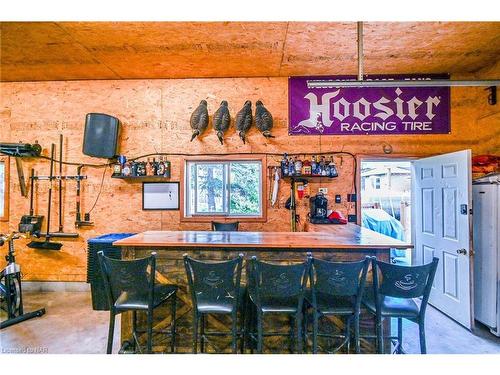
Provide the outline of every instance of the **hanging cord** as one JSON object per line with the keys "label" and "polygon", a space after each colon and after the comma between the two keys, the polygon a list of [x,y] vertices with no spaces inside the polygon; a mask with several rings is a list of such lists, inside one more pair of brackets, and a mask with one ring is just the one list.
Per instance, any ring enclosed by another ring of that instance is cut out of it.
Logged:
{"label": "hanging cord", "polygon": [[[66,161],[65,161],[60,162],[64,165],[78,166],[82,166],[94,168],[99,168],[106,167],[112,164],[112,163],[95,164],[89,163],[70,162]],[[50,157],[42,155],[41,155],[37,157],[40,158],[47,160],[50,160]],[[59,163],[60,161],[54,158],[54,163]]]}
{"label": "hanging cord", "polygon": [[[133,158],[128,159],[128,161],[133,161],[151,156],[201,156],[199,157],[208,156],[212,156],[216,157],[225,156],[250,155],[261,155],[271,157],[284,155],[281,153],[254,153],[250,152],[218,153],[206,153],[202,155],[190,153],[158,153],[156,152],[137,156]],[[353,181],[352,190],[357,196],[357,188],[356,184],[357,176],[357,162],[355,154],[345,151],[323,151],[325,152],[288,153],[289,156],[298,156],[302,155],[306,156],[319,155],[346,155],[352,157],[353,161]],[[82,165],[86,167],[97,168],[105,168],[102,179],[99,193],[93,206],[89,213],[90,213],[95,206],[99,198],[102,188],[107,167],[113,164],[113,160],[107,163],[99,164],[80,163],[63,161],[62,164],[79,166]],[[50,157],[42,156],[39,157],[50,161]],[[60,161],[54,159],[55,163]]]}
{"label": "hanging cord", "polygon": [[107,166],[109,165],[106,165],[103,172],[100,185],[99,191],[96,198],[94,203],[92,207],[88,212],[89,215],[92,212],[96,205],[100,197],[102,190],[104,182],[105,175],[107,170]]}

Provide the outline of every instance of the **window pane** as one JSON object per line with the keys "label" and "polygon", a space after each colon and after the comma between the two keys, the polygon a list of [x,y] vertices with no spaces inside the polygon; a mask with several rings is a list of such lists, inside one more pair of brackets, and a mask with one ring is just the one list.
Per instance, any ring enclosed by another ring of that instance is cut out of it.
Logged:
{"label": "window pane", "polygon": [[196,184],[195,209],[196,213],[222,213],[226,212],[226,209],[224,193],[224,164],[209,164],[201,163],[196,165],[196,174],[195,172]]}
{"label": "window pane", "polygon": [[261,164],[253,162],[232,162],[230,166],[230,215],[260,215],[260,196],[261,190],[260,186],[261,168]]}

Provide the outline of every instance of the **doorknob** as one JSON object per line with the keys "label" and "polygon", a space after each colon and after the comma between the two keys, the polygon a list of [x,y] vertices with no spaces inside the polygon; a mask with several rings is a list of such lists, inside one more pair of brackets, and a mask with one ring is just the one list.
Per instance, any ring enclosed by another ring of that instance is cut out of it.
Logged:
{"label": "doorknob", "polygon": [[459,249],[455,251],[459,254],[467,255],[465,254],[467,254],[467,250],[465,249]]}

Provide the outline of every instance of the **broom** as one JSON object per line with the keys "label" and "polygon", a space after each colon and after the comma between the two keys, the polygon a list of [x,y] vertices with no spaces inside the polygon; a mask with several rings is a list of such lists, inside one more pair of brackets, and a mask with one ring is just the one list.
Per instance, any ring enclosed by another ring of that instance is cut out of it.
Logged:
{"label": "broom", "polygon": [[50,166],[49,181],[48,200],[47,225],[47,229],[45,237],[45,241],[31,241],[27,246],[31,248],[37,249],[50,250],[60,250],[63,244],[55,242],[50,242],[50,225],[51,205],[52,195],[53,173],[53,169],[55,149],[55,144],[51,144],[51,153]]}

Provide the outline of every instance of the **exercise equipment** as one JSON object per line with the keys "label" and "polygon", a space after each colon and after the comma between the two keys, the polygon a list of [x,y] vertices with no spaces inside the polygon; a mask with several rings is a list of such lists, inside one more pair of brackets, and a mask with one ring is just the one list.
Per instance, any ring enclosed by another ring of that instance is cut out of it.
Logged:
{"label": "exercise equipment", "polygon": [[27,320],[44,315],[46,311],[42,308],[28,313],[24,313],[22,294],[21,273],[21,268],[15,261],[14,239],[22,238],[26,238],[26,236],[13,231],[10,235],[0,235],[0,247],[8,242],[8,255],[6,255],[7,265],[0,273],[0,307],[7,312],[7,320],[0,322],[0,329],[2,329]]}
{"label": "exercise equipment", "polygon": [[52,195],[53,173],[54,156],[55,150],[55,145],[51,143],[51,152],[50,165],[49,182],[48,199],[47,222],[47,228],[45,236],[45,241],[31,241],[27,246],[31,248],[37,249],[50,250],[58,250],[62,247],[61,243],[54,242],[50,242],[50,238],[53,237],[50,233],[50,225],[51,207]]}

